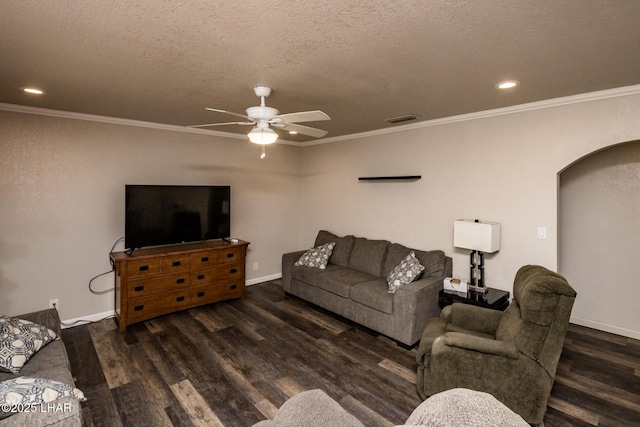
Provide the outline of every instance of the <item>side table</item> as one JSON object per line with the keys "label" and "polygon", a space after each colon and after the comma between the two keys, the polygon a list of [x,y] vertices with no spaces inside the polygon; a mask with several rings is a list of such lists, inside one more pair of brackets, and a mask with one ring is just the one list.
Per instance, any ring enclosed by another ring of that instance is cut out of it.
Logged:
{"label": "side table", "polygon": [[482,294],[471,291],[465,294],[460,294],[442,289],[439,292],[439,305],[441,309],[456,302],[474,305],[486,308],[504,311],[509,305],[510,292],[488,287],[486,293]]}

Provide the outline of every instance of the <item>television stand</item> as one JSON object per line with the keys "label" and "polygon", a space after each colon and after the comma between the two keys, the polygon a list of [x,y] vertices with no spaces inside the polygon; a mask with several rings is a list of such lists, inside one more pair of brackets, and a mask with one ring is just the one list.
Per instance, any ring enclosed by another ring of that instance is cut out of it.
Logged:
{"label": "television stand", "polygon": [[193,307],[235,298],[245,298],[245,263],[246,253],[249,242],[243,241],[225,243],[220,240],[141,249],[135,251],[115,252],[109,254],[115,269],[115,317],[121,331],[125,331],[128,325]]}

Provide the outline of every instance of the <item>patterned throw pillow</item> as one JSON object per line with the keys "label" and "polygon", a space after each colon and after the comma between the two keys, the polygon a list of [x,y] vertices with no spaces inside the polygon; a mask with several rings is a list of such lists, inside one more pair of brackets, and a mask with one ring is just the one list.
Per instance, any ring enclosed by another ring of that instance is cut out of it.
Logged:
{"label": "patterned throw pillow", "polygon": [[335,242],[330,242],[311,249],[304,253],[294,264],[296,266],[301,266],[314,267],[320,269],[325,269],[329,259],[336,244]]}
{"label": "patterned throw pillow", "polygon": [[388,290],[389,293],[394,293],[402,286],[411,282],[416,279],[425,268],[415,256],[415,252],[411,251],[387,276]]}
{"label": "patterned throw pillow", "polygon": [[0,383],[0,407],[6,411],[0,410],[0,419],[13,414],[5,410],[15,407],[35,405],[51,402],[57,399],[69,396],[73,396],[80,401],[87,401],[82,391],[76,388],[71,385],[47,379],[24,376],[20,376]]}
{"label": "patterned throw pillow", "polygon": [[57,334],[44,326],[33,323],[25,320],[12,318],[0,314],[0,370],[17,374],[24,365],[33,355],[47,344],[57,338]]}

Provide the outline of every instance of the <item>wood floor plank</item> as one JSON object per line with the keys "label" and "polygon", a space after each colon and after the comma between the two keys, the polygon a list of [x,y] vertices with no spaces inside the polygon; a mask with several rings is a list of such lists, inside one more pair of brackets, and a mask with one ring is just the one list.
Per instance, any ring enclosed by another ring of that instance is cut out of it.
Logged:
{"label": "wood floor plank", "polygon": [[[416,348],[406,349],[385,336],[283,292],[280,279],[248,287],[246,299],[221,302],[131,325],[125,333],[119,332],[112,318],[62,332],[77,384],[89,400],[82,403],[85,426],[191,426],[208,425],[244,427],[272,417],[287,399],[304,390],[320,388],[369,427],[401,425],[421,401],[416,390]],[[546,427],[567,426],[640,426],[640,341],[571,324],[566,340],[544,422]]]}
{"label": "wood floor plank", "polygon": [[548,406],[594,426],[598,426],[598,422],[600,417],[598,415],[578,406],[569,403],[554,397],[551,397],[548,402]]}
{"label": "wood floor plank", "polygon": [[196,426],[201,427],[224,427],[224,425],[219,419],[199,393],[195,389],[189,380],[187,379],[172,385],[171,389],[177,399],[181,404],[185,411],[190,417],[191,422]]}
{"label": "wood floor plank", "polygon": [[91,334],[92,340],[99,358],[101,366],[109,388],[113,389],[131,382],[140,378],[140,370],[135,355],[131,354],[125,341],[123,336],[114,328],[105,328],[96,326],[101,322],[89,325],[89,330]]}
{"label": "wood floor plank", "polygon": [[412,384],[417,385],[417,375],[416,371],[412,370],[398,364],[397,363],[385,358],[377,365],[393,373],[399,377],[403,379]]}

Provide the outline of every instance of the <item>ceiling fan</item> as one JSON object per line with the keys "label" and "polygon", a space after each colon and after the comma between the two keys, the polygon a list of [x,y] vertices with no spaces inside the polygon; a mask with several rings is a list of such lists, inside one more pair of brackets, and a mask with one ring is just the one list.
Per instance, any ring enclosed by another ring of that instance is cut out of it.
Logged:
{"label": "ceiling fan", "polygon": [[[320,110],[281,114],[277,109],[265,106],[265,98],[271,94],[272,89],[265,86],[256,86],[254,89],[255,94],[261,99],[260,106],[250,107],[246,109],[246,115],[213,108],[204,108],[207,110],[231,115],[244,118],[247,121],[241,121],[195,125],[188,127],[197,128],[230,125],[251,125],[255,127],[248,133],[249,140],[254,143],[264,145],[273,143],[277,140],[278,136],[272,127],[317,138],[323,137],[327,131],[297,124],[295,123],[327,120],[331,120],[329,116]],[[264,146],[263,148],[263,159],[264,157]]]}

